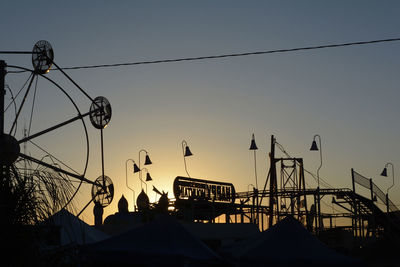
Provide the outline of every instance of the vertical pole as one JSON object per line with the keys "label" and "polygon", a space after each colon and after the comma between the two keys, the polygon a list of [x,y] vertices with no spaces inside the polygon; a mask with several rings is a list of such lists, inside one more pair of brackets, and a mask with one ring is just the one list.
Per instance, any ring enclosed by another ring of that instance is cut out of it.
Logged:
{"label": "vertical pole", "polygon": [[305,216],[306,218],[307,229],[312,229],[312,224],[310,227],[308,224],[308,218],[309,214],[308,213],[307,198],[305,192],[305,185],[304,170],[303,159],[299,159],[300,167],[300,184],[302,187],[302,191],[304,199]]}
{"label": "vertical pole", "polygon": [[372,216],[371,220],[372,224],[371,230],[372,228],[372,234],[374,238],[375,236],[376,231],[375,226],[375,221],[374,204],[375,206],[374,202],[373,187],[373,183],[371,177],[370,180],[370,184],[371,200],[371,206]]}
{"label": "vertical pole", "polygon": [[103,127],[101,130],[101,157],[102,171],[103,187],[105,187],[105,183],[104,170],[104,155],[103,140]]}
{"label": "vertical pole", "polygon": [[259,229],[260,224],[259,221],[259,206],[258,197],[259,199],[258,193],[259,195],[258,190],[258,188],[257,188],[254,190],[256,195],[255,197],[257,198],[255,198],[256,204],[256,222]]}
{"label": "vertical pole", "polygon": [[256,155],[256,150],[254,150],[254,161],[255,173],[256,187],[258,190],[258,183],[257,174],[257,170]]}
{"label": "vertical pole", "polygon": [[[0,161],[0,194],[1,192],[0,201],[0,212],[5,218],[5,220],[1,219],[0,226],[2,229],[6,229],[10,226],[6,224],[9,221],[7,217],[9,213],[8,212],[8,203],[6,194],[8,190],[7,191],[8,182],[6,174],[6,167]],[[6,64],[4,60],[0,60],[0,139],[4,134],[4,108],[5,86]],[[0,155],[1,159],[4,155]],[[1,231],[2,234],[6,232]]]}
{"label": "vertical pole", "polygon": [[318,213],[317,204],[318,206],[317,201],[317,195],[315,194],[313,195],[314,199],[315,213],[314,217],[315,219],[315,233],[318,234]]}
{"label": "vertical pole", "polygon": [[[387,213],[386,215],[389,219],[390,217],[390,210],[389,201],[388,192],[386,195],[386,205]],[[392,228],[391,230],[391,227],[389,223],[387,227],[385,230],[386,231],[391,232]]]}
{"label": "vertical pole", "polygon": [[276,183],[277,185],[276,178],[277,180],[276,174],[275,153],[275,142],[274,135],[271,135],[271,142],[270,163],[270,173],[271,177],[270,182],[270,188],[269,192],[270,196],[269,203],[269,222],[268,226],[269,228],[273,226],[274,205],[276,194]]}
{"label": "vertical pole", "polygon": [[353,227],[353,235],[357,236],[357,221],[358,213],[356,200],[355,193],[355,185],[354,174],[354,170],[352,167],[351,171],[352,183],[352,187],[353,191],[352,196],[354,213],[352,221]]}
{"label": "vertical pole", "polygon": [[386,202],[387,214],[389,215],[390,210],[389,207],[389,201],[388,192],[386,195]]}
{"label": "vertical pole", "polygon": [[244,219],[243,208],[243,203],[241,200],[240,207],[240,222],[243,223],[244,223]]}
{"label": "vertical pole", "polygon": [[265,209],[261,208],[261,231],[264,231],[264,210]]}
{"label": "vertical pole", "polygon": [[322,229],[323,224],[322,222],[321,209],[320,205],[321,201],[320,190],[320,178],[319,173],[320,169],[322,166],[322,145],[321,136],[319,135],[315,135],[314,138],[318,136],[319,140],[320,161],[321,162],[319,167],[317,170],[318,185],[317,190],[317,218],[318,224],[317,229],[318,235]]}
{"label": "vertical pole", "polygon": [[320,196],[320,188],[318,185],[317,192],[317,209],[318,217],[317,215],[318,223],[318,227],[317,225],[318,233],[319,235],[322,229],[322,220],[320,204],[321,197]]}
{"label": "vertical pole", "polygon": [[251,213],[250,219],[251,223],[254,223],[254,219],[255,215],[254,217],[255,209],[255,202],[254,187],[253,189],[253,196],[251,197],[252,201],[251,210],[250,215]]}
{"label": "vertical pole", "polygon": [[1,60],[0,61],[0,133],[3,134],[4,134],[4,106],[5,88],[5,81],[6,69],[6,65],[5,61]]}
{"label": "vertical pole", "polygon": [[[4,134],[4,106],[5,88],[5,81],[6,69],[6,65],[5,61],[1,60],[0,61],[0,135],[3,136]],[[0,169],[0,182],[2,183],[6,181],[4,181],[5,167],[1,162]]]}
{"label": "vertical pole", "polygon": [[[358,218],[359,224],[359,236],[363,238],[365,237],[365,225],[362,217],[360,213],[359,215],[359,220]],[[360,208],[360,205],[359,206]]]}

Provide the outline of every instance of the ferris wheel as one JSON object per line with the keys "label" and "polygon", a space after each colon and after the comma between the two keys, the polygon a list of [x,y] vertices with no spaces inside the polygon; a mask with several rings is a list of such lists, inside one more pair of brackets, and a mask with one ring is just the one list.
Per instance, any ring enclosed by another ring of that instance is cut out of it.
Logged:
{"label": "ferris wheel", "polygon": [[[92,196],[91,200],[105,207],[111,203],[114,193],[114,188],[111,179],[104,174],[104,158],[103,131],[111,120],[112,110],[109,102],[103,95],[93,98],[84,90],[61,68],[54,62],[54,51],[49,42],[42,40],[36,43],[31,51],[0,51],[0,54],[32,54],[32,69],[8,64],[0,59],[0,205],[16,205],[20,208],[35,208],[39,219],[43,219],[69,205],[83,184],[90,184],[92,188]],[[101,175],[94,182],[86,177],[89,161],[89,151],[90,145],[86,117],[89,117],[92,126],[100,131],[101,147]],[[10,197],[6,194],[14,194],[17,188],[30,196],[28,203],[8,203]],[[52,69],[67,80],[63,83],[57,82],[48,75]],[[83,99],[89,101],[85,112],[81,112]],[[10,76],[11,83],[6,82],[5,76]],[[10,86],[14,82],[21,84]],[[21,132],[21,125],[25,126]],[[20,205],[29,205],[24,207]]]}

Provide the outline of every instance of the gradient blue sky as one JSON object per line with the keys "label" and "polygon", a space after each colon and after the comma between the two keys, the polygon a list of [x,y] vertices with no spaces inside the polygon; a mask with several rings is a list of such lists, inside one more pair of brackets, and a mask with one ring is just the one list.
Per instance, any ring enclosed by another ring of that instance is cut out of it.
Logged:
{"label": "gradient blue sky", "polygon": [[[259,184],[263,184],[269,167],[268,157],[270,137],[272,133],[291,155],[304,158],[305,169],[315,172],[319,165],[319,154],[308,151],[314,134],[322,136],[323,162],[320,175],[334,187],[351,187],[350,169],[354,168],[363,175],[370,177],[385,191],[391,185],[391,178],[378,177],[386,162],[393,162],[397,174],[400,129],[399,118],[400,42],[382,44],[204,61],[100,69],[67,71],[71,77],[93,97],[102,95],[108,98],[113,108],[113,117],[109,126],[105,129],[106,173],[114,182],[116,189],[116,199],[105,211],[105,216],[115,212],[118,200],[123,193],[132,204],[132,193],[125,187],[125,162],[129,157],[137,161],[139,149],[147,149],[154,163],[149,169],[154,180],[149,186],[153,185],[172,194],[172,182],[177,175],[185,175],[180,141],[186,139],[194,155],[186,161],[192,177],[232,182],[238,191],[244,191],[254,180],[253,154],[248,150],[252,133],[255,133],[258,148],[258,168]],[[1,50],[31,50],[36,41],[44,39],[51,43],[55,52],[55,61],[62,67],[140,61],[289,48],[347,42],[400,37],[400,3],[396,1],[69,1],[62,2],[35,1],[2,1],[0,23],[3,27],[0,44]],[[40,81],[35,115],[32,133],[75,114],[65,99],[44,82]],[[72,126],[60,133],[42,140],[42,145],[76,168],[81,168],[83,159],[81,128]],[[87,177],[92,180],[101,174],[99,151],[99,133],[89,124],[91,139],[91,151]],[[62,84],[76,98],[83,113],[89,109],[90,103],[69,83],[59,74],[52,72],[48,76]],[[8,64],[31,67],[30,56],[1,56]],[[90,198],[90,185],[84,185],[74,203],[78,211]],[[15,90],[22,86],[20,76],[9,74],[6,81]],[[400,204],[400,182],[396,177],[396,185],[390,192],[394,202]],[[128,174],[130,183],[138,195],[140,184],[137,175]],[[83,214],[84,219],[92,224],[92,205]],[[317,185],[312,177],[306,175],[306,182],[311,186]],[[150,199],[155,200],[155,194],[149,190]]]}

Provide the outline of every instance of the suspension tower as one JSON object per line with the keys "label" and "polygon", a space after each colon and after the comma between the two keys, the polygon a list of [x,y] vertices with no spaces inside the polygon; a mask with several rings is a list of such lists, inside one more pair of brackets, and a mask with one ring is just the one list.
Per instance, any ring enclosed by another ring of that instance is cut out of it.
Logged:
{"label": "suspension tower", "polygon": [[[306,198],[304,172],[303,162],[302,158],[293,158],[289,157],[285,158],[275,158],[275,150],[276,140],[272,134],[271,139],[270,166],[269,175],[269,179],[267,179],[264,188],[267,188],[267,183],[269,182],[269,212],[268,216],[269,228],[288,215],[291,215],[309,228],[308,221],[307,199]],[[280,175],[278,180],[277,166],[280,170]]]}

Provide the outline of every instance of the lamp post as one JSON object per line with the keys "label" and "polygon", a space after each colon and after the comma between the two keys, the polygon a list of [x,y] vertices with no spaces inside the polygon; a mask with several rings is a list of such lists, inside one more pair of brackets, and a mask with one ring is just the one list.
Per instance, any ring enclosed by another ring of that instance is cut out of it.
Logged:
{"label": "lamp post", "polygon": [[127,171],[128,167],[128,163],[130,160],[133,164],[133,173],[136,173],[140,171],[139,167],[138,167],[133,159],[127,159],[126,162],[125,166],[126,174],[126,185],[128,189],[132,191],[133,195],[133,212],[135,209],[135,192],[133,188],[129,187],[128,180],[128,173]]}
{"label": "lamp post", "polygon": [[191,156],[193,155],[189,148],[189,146],[188,146],[186,141],[184,140],[183,139],[182,144],[183,157],[185,170],[189,178],[190,177],[191,177],[187,170],[186,159],[186,157]]}
{"label": "lamp post", "polygon": [[256,156],[256,152],[258,149],[258,148],[255,142],[255,138],[254,134],[252,134],[252,138],[251,143],[249,150],[253,150],[254,152],[254,163],[255,175],[256,185],[256,189],[258,189],[257,173]]}
{"label": "lamp post", "polygon": [[[139,160],[139,168],[140,170],[141,168],[141,160],[140,155],[141,157],[141,152],[145,152],[146,153],[145,157],[145,161],[144,165],[150,165],[152,164],[152,160],[151,162],[149,155],[148,157],[148,151],[144,149],[140,149],[138,154]],[[139,178],[141,182],[141,187],[142,189],[142,185],[143,181],[141,175],[141,171],[139,170]],[[147,194],[147,191],[146,192]]]}
{"label": "lamp post", "polygon": [[[317,135],[314,135],[312,144],[310,150],[311,151],[320,151],[320,165],[317,170],[317,185],[318,183],[317,190],[317,210],[318,214],[317,218],[317,232],[319,233],[321,226],[321,217],[320,198],[320,181],[319,172],[322,166],[322,152],[321,139],[320,135],[316,134]],[[316,141],[317,136],[318,137],[319,143],[319,148]]]}
{"label": "lamp post", "polygon": [[390,188],[391,189],[394,185],[394,165],[391,163],[386,163],[384,168],[381,174],[381,176],[387,177],[387,169],[390,164],[392,168],[392,174],[393,182],[391,186],[387,189],[387,196]]}

